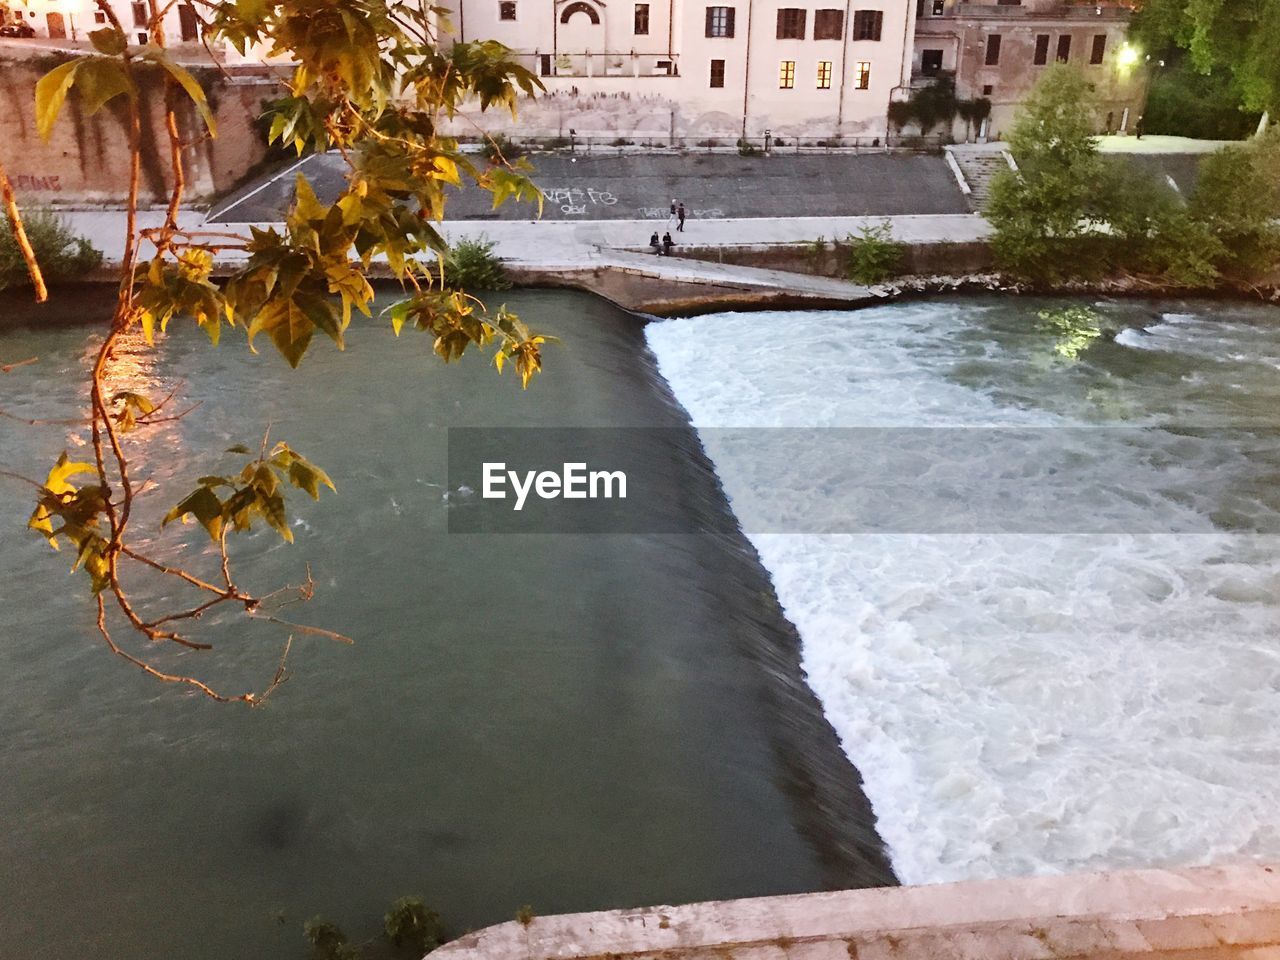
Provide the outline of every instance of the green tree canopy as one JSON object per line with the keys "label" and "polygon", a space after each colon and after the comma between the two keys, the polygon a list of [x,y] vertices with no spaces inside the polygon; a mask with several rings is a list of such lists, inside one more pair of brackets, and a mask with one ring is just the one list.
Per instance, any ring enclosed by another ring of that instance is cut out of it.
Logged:
{"label": "green tree canopy", "polygon": [[1244,109],[1256,112],[1268,111],[1274,116],[1280,113],[1280,0],[1144,0],[1134,21],[1134,37],[1153,54],[1172,44],[1187,50],[1196,69],[1203,73],[1222,71],[1231,76],[1233,92]]}

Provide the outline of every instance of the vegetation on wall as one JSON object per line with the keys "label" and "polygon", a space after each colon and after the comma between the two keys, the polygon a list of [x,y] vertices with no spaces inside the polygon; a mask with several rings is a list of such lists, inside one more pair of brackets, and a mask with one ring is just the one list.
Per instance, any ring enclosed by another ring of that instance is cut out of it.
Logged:
{"label": "vegetation on wall", "polygon": [[848,249],[846,275],[850,280],[865,285],[882,283],[894,275],[904,256],[904,246],[892,240],[892,227],[887,220],[877,225],[868,225],[861,228],[858,234],[851,234],[846,239]]}
{"label": "vegetation on wall", "polygon": [[[122,349],[150,349],[171,323],[194,322],[215,344],[229,330],[251,344],[265,337],[292,367],[302,362],[318,334],[341,349],[353,317],[373,318],[372,264],[383,263],[403,287],[403,296],[380,316],[398,334],[406,325],[430,337],[436,354],[448,362],[475,348],[492,347],[497,370],[513,367],[523,387],[540,371],[545,341],[504,308],[493,309],[449,279],[448,245],[433,224],[443,218],[447,188],[468,181],[493,195],[495,207],[509,199],[541,203],[541,194],[520,167],[500,155],[489,163],[461,151],[458,141],[438,131],[466,100],[514,111],[519,96],[542,88],[537,78],[496,42],[437,43],[436,9],[400,0],[196,0],[203,35],[241,50],[256,44],[295,64],[269,111],[268,138],[302,155],[335,151],[347,164],[346,186],[332,202],[321,202],[302,174],[281,227],[189,230],[179,225],[187,178],[178,110],[193,106],[212,138],[218,133],[205,86],[166,51],[163,19],[171,7],[145,0],[147,43],[135,44],[110,2],[96,0],[105,25],[89,34],[92,51],[52,67],[36,87],[37,133],[47,140],[71,95],[88,116],[110,104],[130,148],[122,262],[110,325],[86,372],[90,409],[74,442],[88,451],[82,461],[63,452],[43,479],[22,477],[35,491],[29,527],[56,549],[68,545],[74,569],[81,570],[104,647],[147,675],[220,700],[259,704],[282,683],[292,636],[350,638],[284,619],[281,606],[312,595],[313,581],[265,594],[247,591],[236,575],[229,544],[236,535],[262,525],[292,541],[287,494],[318,497],[332,479],[284,441],[267,438],[266,424],[226,423],[219,430],[250,440],[205,456],[237,462],[195,471],[185,497],[173,496],[166,521],[196,522],[212,548],[182,557],[182,547],[152,530],[136,533],[135,499],[164,469],[165,450],[140,441],[155,424],[194,414],[167,408],[168,399],[125,390],[111,378],[112,358]],[[186,657],[169,667],[163,650],[208,651],[196,630],[209,610],[237,612],[291,632],[261,689],[232,693],[194,672],[209,666]],[[144,92],[148,85],[164,98],[169,194],[162,225],[142,230],[137,223],[143,154]],[[40,298],[44,289],[40,255],[0,170],[13,238]],[[228,250],[241,255],[229,277],[214,276],[214,257]]]}
{"label": "vegetation on wall", "polygon": [[1044,285],[1098,276],[1104,272],[1129,272],[1167,286],[1209,287],[1224,281],[1250,283],[1276,269],[1280,256],[1280,131],[1205,156],[1194,193],[1186,200],[1160,177],[1118,159],[1103,161],[1090,134],[1088,88],[1085,78],[1069,66],[1056,66],[1045,74],[1015,121],[1008,143],[1020,169],[1001,172],[994,182],[986,214],[995,229],[992,246],[999,268],[1017,277]]}
{"label": "vegetation on wall", "polygon": [[890,102],[888,111],[889,121],[899,134],[905,126],[915,124],[923,135],[928,135],[935,127],[944,122],[949,126],[958,115],[965,120],[970,132],[991,114],[991,102],[988,98],[960,99],[956,96],[953,74],[942,74],[923,89],[913,90],[907,100]]}

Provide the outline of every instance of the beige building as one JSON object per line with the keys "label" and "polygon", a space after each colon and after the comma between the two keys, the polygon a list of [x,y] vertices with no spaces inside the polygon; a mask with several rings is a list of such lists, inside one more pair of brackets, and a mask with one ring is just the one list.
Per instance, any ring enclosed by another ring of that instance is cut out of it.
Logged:
{"label": "beige building", "polygon": [[[9,4],[9,20],[29,24],[38,36],[54,39],[84,40],[88,33],[107,25],[108,19],[93,0],[25,0]],[[166,6],[165,26],[166,40],[173,44],[199,42],[199,29],[195,9],[190,3],[181,2]],[[111,0],[110,5],[133,43],[147,43],[146,26],[150,17],[149,3],[126,0]]]}
{"label": "beige building", "polygon": [[514,49],[546,86],[549,94],[522,111],[519,128],[524,133],[567,137],[571,128],[579,136],[721,138],[730,145],[741,135],[759,139],[768,129],[775,137],[858,138],[867,143],[882,142],[887,130],[886,110],[892,93],[909,85],[909,53],[915,8],[906,0],[655,0],[643,3],[614,0],[444,0],[451,10],[452,35],[461,39],[495,39]]}
{"label": "beige building", "polygon": [[1095,3],[1065,3],[1058,0],[972,0],[916,0],[915,47],[912,59],[912,84],[917,90],[944,76],[953,76],[958,99],[989,98],[993,107],[984,128],[968,132],[963,121],[957,121],[952,135],[960,141],[969,136],[996,139],[1009,128],[1017,108],[1047,66],[1058,61],[1077,65],[1086,73],[1097,95],[1096,124],[1098,132],[1133,132],[1145,95],[1145,72],[1137,62],[1137,54],[1124,43],[1132,9],[1113,0]]}

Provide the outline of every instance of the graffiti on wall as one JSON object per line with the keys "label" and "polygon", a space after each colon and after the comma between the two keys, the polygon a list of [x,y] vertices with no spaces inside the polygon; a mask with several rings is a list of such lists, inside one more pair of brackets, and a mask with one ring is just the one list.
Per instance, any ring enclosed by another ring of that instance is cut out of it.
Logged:
{"label": "graffiti on wall", "polygon": [[39,176],[27,174],[18,174],[11,177],[12,185],[18,190],[57,192],[62,190],[59,175]]}
{"label": "graffiti on wall", "polygon": [[613,206],[619,201],[613,193],[591,187],[582,188],[572,187],[556,187],[543,190],[547,202],[558,206],[565,215],[585,215],[588,206]]}
{"label": "graffiti on wall", "polygon": [[[670,207],[642,207],[638,209],[643,219],[671,219]],[[687,216],[692,219],[720,219],[725,217],[723,210],[718,208],[687,210]]]}

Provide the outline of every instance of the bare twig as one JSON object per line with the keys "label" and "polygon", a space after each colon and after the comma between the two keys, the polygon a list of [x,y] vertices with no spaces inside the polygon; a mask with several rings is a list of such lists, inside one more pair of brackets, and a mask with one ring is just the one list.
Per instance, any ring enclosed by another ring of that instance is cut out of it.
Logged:
{"label": "bare twig", "polygon": [[5,211],[13,238],[23,256],[28,274],[34,289],[36,302],[42,303],[48,300],[48,291],[35,253],[27,236],[12,184],[3,165],[0,160],[0,195],[3,199]]}

